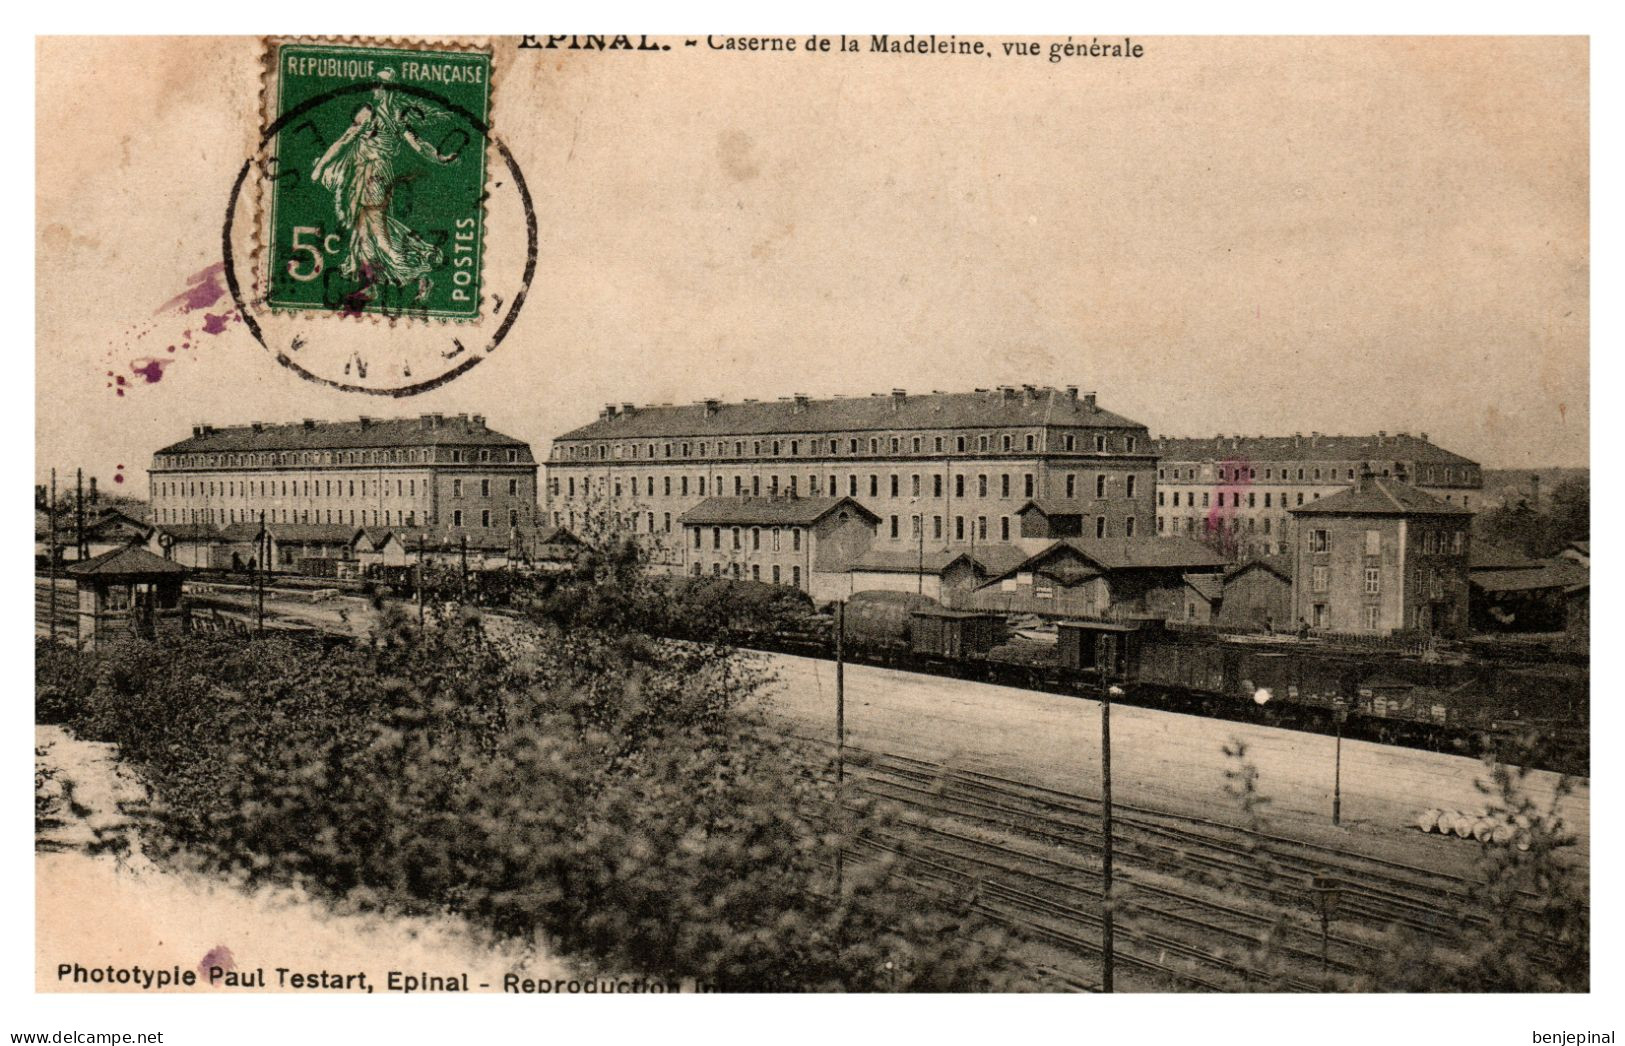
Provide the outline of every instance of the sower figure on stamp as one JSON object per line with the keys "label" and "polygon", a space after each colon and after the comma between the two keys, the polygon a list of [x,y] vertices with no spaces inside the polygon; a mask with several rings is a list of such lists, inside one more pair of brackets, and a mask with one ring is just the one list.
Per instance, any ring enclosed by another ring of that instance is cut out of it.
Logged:
{"label": "sower figure on stamp", "polygon": [[[348,235],[348,250],[339,272],[367,286],[386,281],[402,287],[417,282],[416,302],[425,301],[433,284],[429,274],[442,263],[442,251],[389,213],[396,176],[396,162],[403,144],[439,166],[455,163],[459,154],[444,155],[417,135],[412,122],[447,119],[449,115],[418,99],[403,97],[383,86],[374,91],[372,102],[359,108],[350,127],[326,151],[313,168],[311,178],[333,193],[338,224]],[[378,77],[387,84],[394,74],[386,68]]]}

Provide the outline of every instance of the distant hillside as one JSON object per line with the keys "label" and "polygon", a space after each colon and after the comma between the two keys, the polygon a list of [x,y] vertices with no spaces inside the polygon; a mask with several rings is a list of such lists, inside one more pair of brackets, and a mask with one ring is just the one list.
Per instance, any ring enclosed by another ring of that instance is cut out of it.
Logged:
{"label": "distant hillside", "polygon": [[1535,469],[1501,469],[1483,468],[1482,475],[1486,507],[1498,506],[1507,502],[1528,499],[1532,490],[1532,477],[1539,475],[1541,498],[1546,499],[1558,484],[1568,480],[1577,480],[1589,486],[1589,468],[1548,467]]}

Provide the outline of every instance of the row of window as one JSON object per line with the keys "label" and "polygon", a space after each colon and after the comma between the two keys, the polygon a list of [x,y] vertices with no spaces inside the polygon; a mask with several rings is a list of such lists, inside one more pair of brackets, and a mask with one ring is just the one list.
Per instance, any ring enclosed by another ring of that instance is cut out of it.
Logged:
{"label": "row of window", "polygon": [[[1311,568],[1311,590],[1316,593],[1327,593],[1330,589],[1330,568],[1324,565],[1316,565]],[[1381,571],[1379,567],[1369,566],[1363,569],[1363,594],[1368,595],[1381,595]]]}
{"label": "row of window", "polygon": [[[395,496],[417,496],[416,479],[363,479],[280,480],[166,481],[158,483],[158,497],[285,497],[289,496],[322,497],[389,496],[392,481]],[[480,497],[491,497],[492,479],[486,478],[479,481]],[[508,496],[520,495],[520,480],[510,477],[507,481]],[[452,479],[452,497],[463,497],[463,479]]]}
{"label": "row of window", "polygon": [[[271,509],[264,512],[266,523],[358,525],[363,526],[416,526],[416,513],[412,511],[394,512],[390,510],[303,510]],[[162,509],[158,511],[159,524],[177,524],[184,523],[223,525],[258,522],[260,514],[256,511],[232,509]],[[481,510],[479,526],[490,529],[498,517],[490,510]],[[451,525],[455,528],[464,527],[464,511],[453,510]],[[508,526],[520,526],[520,511],[511,509],[508,514]],[[434,525],[434,518],[428,517],[427,525]]]}
{"label": "row of window", "polygon": [[[1182,492],[1187,507],[1196,507],[1197,492],[1166,491],[1158,490],[1158,506],[1164,506],[1171,493],[1171,507],[1180,508]],[[1228,492],[1228,506],[1234,508],[1243,507],[1243,499],[1245,495],[1245,507],[1258,507],[1259,491],[1249,491],[1244,494],[1240,492]],[[1262,491],[1262,505],[1266,508],[1275,507],[1275,494]],[[1227,492],[1220,491],[1215,494],[1217,507],[1226,507]],[[1200,507],[1210,507],[1210,492],[1200,492]],[[1288,492],[1279,492],[1279,505],[1285,508],[1288,504]],[[1305,502],[1304,493],[1298,492],[1296,496],[1296,504],[1302,506]],[[1319,492],[1313,492],[1312,497],[1317,501],[1321,496]]]}
{"label": "row of window", "polygon": [[[740,580],[746,576],[744,565],[738,562],[728,563],[727,576]],[[802,572],[800,565],[792,565],[789,573],[790,585],[800,589]],[[769,576],[773,584],[783,584],[780,564],[772,564]],[[763,576],[761,564],[750,564],[748,572],[751,580],[762,581]],[[724,577],[724,564],[718,560],[711,563],[711,575],[717,577]],[[703,564],[697,562],[691,565],[691,575],[695,577],[704,576]]]}
{"label": "row of window", "polygon": [[1228,519],[1217,519],[1199,516],[1165,516],[1157,515],[1157,533],[1194,534],[1201,532],[1212,534],[1228,529],[1234,534],[1244,529],[1249,533],[1259,531],[1266,535],[1271,534],[1273,528],[1278,527],[1280,533],[1286,533],[1288,517],[1232,517]]}
{"label": "row of window", "polygon": [[[761,551],[763,547],[763,528],[759,527],[748,527],[750,551]],[[745,529],[738,526],[729,527],[731,550],[742,550]],[[768,529],[772,552],[781,551],[782,537],[780,527],[773,527]],[[712,550],[720,550],[723,546],[723,527],[714,526],[710,528]],[[802,528],[793,526],[790,530],[791,542],[791,551],[800,551],[802,547]],[[702,528],[695,526],[692,530],[692,546],[696,549],[702,548]]]}
{"label": "row of window", "polygon": [[[1440,530],[1424,531],[1421,537],[1421,549],[1424,554],[1442,554],[1461,555],[1465,549],[1466,531],[1458,530]],[[1316,527],[1308,532],[1308,550],[1312,553],[1330,553],[1332,544],[1332,531]],[[1380,556],[1382,543],[1380,530],[1368,529],[1363,533],[1364,555],[1371,557]]]}
{"label": "row of window", "polygon": [[[387,449],[326,451],[292,451],[158,455],[155,463],[158,468],[192,468],[266,465],[405,464],[424,463],[444,459],[457,464],[465,460],[465,449],[451,449],[443,459],[436,459],[432,449]],[[520,449],[512,448],[501,451],[484,448],[477,450],[466,449],[467,461],[489,462],[503,460],[513,464],[520,461]]]}
{"label": "row of window", "polygon": [[[1454,484],[1459,480],[1462,484],[1471,485],[1478,482],[1477,470],[1469,467],[1458,468],[1451,466],[1431,466],[1413,471],[1420,482]],[[1345,473],[1341,479],[1354,480],[1356,475],[1356,466],[1298,467],[1294,470],[1298,481],[1340,481],[1339,472]],[[1197,467],[1161,467],[1158,471],[1159,480],[1193,480],[1210,478],[1212,465]],[[1217,469],[1219,481],[1259,480],[1259,467],[1230,464],[1220,464]],[[1264,480],[1292,478],[1293,468],[1267,466],[1262,469]],[[1383,477],[1407,470],[1404,462],[1396,462],[1390,467],[1368,463]]]}
{"label": "row of window", "polygon": [[[976,497],[992,497],[990,480],[997,480],[998,498],[1036,497],[1036,479],[1033,473],[1021,473],[1019,495],[1010,473],[991,476],[982,473],[974,477]],[[943,498],[945,485],[943,475],[909,474],[906,496],[901,475],[892,472],[883,487],[892,498],[924,496],[928,480],[930,497]],[[615,498],[623,497],[629,487],[631,497],[656,496],[656,477],[634,477],[597,478],[599,490],[611,489]],[[858,474],[848,474],[845,493],[856,498],[864,488],[871,498],[882,497],[882,475],[869,474],[865,485]],[[762,496],[763,490],[762,476],[733,476],[733,496]],[[660,491],[661,496],[690,496],[690,477],[663,476]],[[766,493],[774,497],[782,491],[796,497],[799,493],[797,475],[789,475],[781,489],[779,475],[767,476]],[[551,477],[548,483],[552,496],[576,497],[578,486],[576,477]],[[841,493],[838,474],[829,474],[827,488],[822,488],[820,475],[808,476],[808,495],[820,496],[826,489],[831,496]],[[1094,497],[1101,500],[1111,496],[1111,477],[1107,474],[1094,475]],[[1082,486],[1078,473],[1064,476],[1065,497],[1076,499]],[[1138,475],[1123,476],[1123,497],[1134,498],[1139,493]],[[970,476],[953,476],[953,497],[965,498]],[[707,476],[699,476],[694,491],[701,498],[708,494]],[[710,492],[720,495],[723,491],[723,476],[716,476]],[[590,492],[588,479],[579,482],[582,495]]]}
{"label": "row of window", "polygon": [[[555,459],[586,460],[664,459],[716,456],[746,457],[748,446],[750,456],[847,456],[889,454],[1023,452],[1039,451],[1038,433],[1016,433],[924,437],[916,436],[752,439],[650,443],[555,444],[552,453]],[[1086,438],[1069,433],[1061,436],[1060,446],[1069,453],[1090,448],[1099,453],[1120,449],[1124,453],[1137,453],[1138,436],[1098,433]]]}

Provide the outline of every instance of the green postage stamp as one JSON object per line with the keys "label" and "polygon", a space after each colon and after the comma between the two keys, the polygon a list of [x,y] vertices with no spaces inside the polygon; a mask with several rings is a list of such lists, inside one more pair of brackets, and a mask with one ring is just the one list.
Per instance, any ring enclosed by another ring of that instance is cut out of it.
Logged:
{"label": "green postage stamp", "polygon": [[273,41],[268,45],[265,107],[270,144],[265,160],[262,232],[262,293],[271,310],[325,311],[339,316],[471,320],[480,317],[492,57],[488,50],[406,45],[362,46],[338,43]]}

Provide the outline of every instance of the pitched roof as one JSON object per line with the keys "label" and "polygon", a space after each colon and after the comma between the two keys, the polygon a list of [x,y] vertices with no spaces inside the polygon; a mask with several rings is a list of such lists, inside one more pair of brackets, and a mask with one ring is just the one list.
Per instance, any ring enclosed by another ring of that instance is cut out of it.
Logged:
{"label": "pitched roof", "polygon": [[973,559],[980,563],[987,574],[997,576],[1004,574],[1023,562],[1028,558],[1029,553],[1019,546],[1012,544],[996,543],[978,543],[968,550]]}
{"label": "pitched roof", "polygon": [[1552,565],[1535,569],[1491,570],[1472,572],[1469,583],[1482,591],[1490,593],[1532,591],[1546,589],[1565,589],[1588,580],[1585,571]]}
{"label": "pitched roof", "polygon": [[[160,536],[160,541],[166,535],[180,541],[225,541],[229,540],[217,525],[204,523],[163,523],[154,527]],[[249,540],[253,540],[251,534]]]}
{"label": "pitched roof", "polygon": [[558,436],[557,441],[569,440],[850,431],[877,431],[1018,426],[1122,427],[1145,428],[1139,423],[1089,404],[1089,399],[1051,388],[1007,391],[998,389],[963,392],[820,399],[798,397],[762,402],[724,403],[717,401],[683,405],[644,406],[603,418]]}
{"label": "pitched roof", "polygon": [[[427,415],[422,417],[243,425],[222,427],[198,426],[192,436],[156,451],[161,455],[178,453],[387,448],[403,446],[497,446],[529,449],[527,443],[488,428],[484,423],[462,415],[450,417]],[[438,425],[431,419],[443,417]]]}
{"label": "pitched roof", "polygon": [[870,549],[851,563],[850,570],[886,573],[916,573],[923,570],[938,576],[956,563],[962,560],[974,563],[967,551],[962,549],[926,551],[922,554],[916,551],[879,549]]}
{"label": "pitched roof", "polygon": [[187,573],[186,567],[155,555],[137,546],[127,546],[104,553],[68,567],[67,574],[74,576],[103,576],[183,575]]}
{"label": "pitched roof", "polygon": [[290,542],[348,543],[352,541],[360,528],[355,525],[316,523],[266,523],[265,528],[276,542]]}
{"label": "pitched roof", "polygon": [[1367,476],[1355,486],[1304,505],[1290,508],[1292,515],[1409,515],[1472,516],[1471,510],[1442,500],[1403,482],[1388,478]]}
{"label": "pitched roof", "polygon": [[235,543],[250,542],[257,540],[262,532],[261,524],[256,522],[241,521],[225,525],[220,531],[221,537],[226,541]]}
{"label": "pitched roof", "polygon": [[1058,540],[996,576],[994,580],[1035,569],[1057,555],[1072,553],[1106,571],[1143,569],[1216,570],[1224,565],[1225,558],[1197,542],[1181,537],[1105,539],[1073,538]]}
{"label": "pitched roof", "polygon": [[1226,581],[1254,569],[1261,569],[1273,574],[1283,580],[1290,583],[1293,575],[1293,567],[1292,556],[1288,554],[1277,554],[1266,556],[1260,556],[1226,571],[1225,576]]}
{"label": "pitched roof", "polygon": [[1214,574],[1186,574],[1184,578],[1185,583],[1194,590],[1206,600],[1211,602],[1222,597],[1223,591],[1224,578],[1220,575]]}
{"label": "pitched roof", "polygon": [[1225,557],[1200,543],[1184,537],[1149,537],[1128,539],[1068,538],[1063,542],[1109,570],[1152,568],[1217,570],[1226,564]]}
{"label": "pitched roof", "polygon": [[812,525],[840,506],[848,506],[874,522],[880,517],[851,497],[710,497],[681,515],[679,522],[686,525]]}
{"label": "pitched roof", "polygon": [[1083,509],[1076,505],[1050,499],[1033,499],[1028,501],[1015,511],[1017,515],[1025,514],[1030,509],[1034,509],[1044,516],[1049,517],[1064,515],[1079,515],[1083,514]]}
{"label": "pitched roof", "polygon": [[536,540],[539,545],[560,544],[583,545],[582,540],[569,529],[561,526],[551,528],[541,533]]}
{"label": "pitched roof", "polygon": [[473,533],[453,535],[448,531],[425,528],[408,528],[402,527],[389,530],[384,540],[399,542],[408,554],[418,551],[420,540],[425,551],[459,551],[465,547],[472,551],[509,550],[512,544],[506,535],[499,533],[495,534]]}
{"label": "pitched roof", "polygon": [[1162,437],[1152,441],[1152,448],[1168,463],[1190,461],[1401,461],[1425,464],[1476,465],[1471,459],[1439,447],[1425,439],[1405,433],[1395,435],[1329,436],[1276,436],[1193,438]]}

